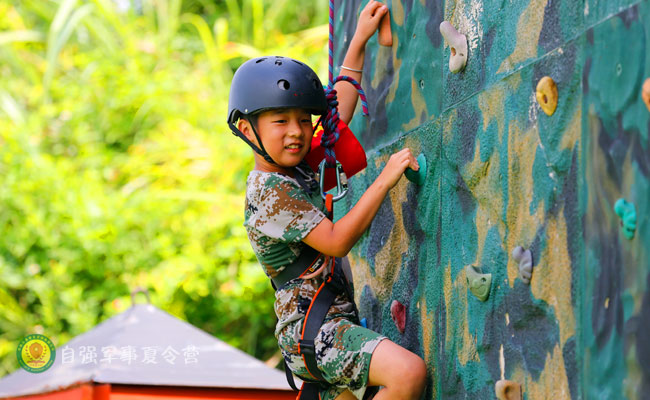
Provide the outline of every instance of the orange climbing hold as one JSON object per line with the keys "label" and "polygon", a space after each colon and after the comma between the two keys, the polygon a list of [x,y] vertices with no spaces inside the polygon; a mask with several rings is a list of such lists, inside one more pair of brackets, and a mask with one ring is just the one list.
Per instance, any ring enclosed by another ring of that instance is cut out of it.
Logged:
{"label": "orange climbing hold", "polygon": [[378,35],[378,43],[383,46],[391,47],[393,43],[392,33],[390,21],[390,13],[388,10],[380,22],[379,30]]}
{"label": "orange climbing hold", "polygon": [[650,78],[646,79],[642,87],[642,98],[645,104],[649,111],[650,111]]}
{"label": "orange climbing hold", "polygon": [[405,333],[406,311],[405,306],[398,301],[394,300],[391,305],[391,316],[396,326],[401,334]]}
{"label": "orange climbing hold", "polygon": [[549,116],[553,114],[556,109],[558,100],[558,94],[557,87],[555,83],[551,77],[545,76],[538,83],[536,90],[536,98],[542,109]]}

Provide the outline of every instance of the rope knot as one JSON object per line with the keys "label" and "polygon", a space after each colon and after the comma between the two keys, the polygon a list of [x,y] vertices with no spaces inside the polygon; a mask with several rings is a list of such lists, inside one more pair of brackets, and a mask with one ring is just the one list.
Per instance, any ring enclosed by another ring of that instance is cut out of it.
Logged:
{"label": "rope knot", "polygon": [[363,90],[357,81],[347,76],[338,76],[325,90],[326,100],[328,104],[328,110],[322,121],[323,130],[323,134],[321,138],[321,145],[324,149],[325,153],[326,166],[331,168],[336,167],[336,156],[334,150],[334,146],[339,138],[340,134],[338,126],[340,119],[338,108],[337,92],[334,88],[334,84],[342,80],[349,82],[358,90],[362,105],[363,114],[367,116],[368,114],[367,101]]}

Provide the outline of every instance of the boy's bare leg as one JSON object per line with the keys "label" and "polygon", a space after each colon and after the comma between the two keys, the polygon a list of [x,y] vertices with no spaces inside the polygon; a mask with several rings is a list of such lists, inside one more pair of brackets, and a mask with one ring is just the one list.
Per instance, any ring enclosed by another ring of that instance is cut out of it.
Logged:
{"label": "boy's bare leg", "polygon": [[368,386],[385,386],[375,395],[374,400],[400,399],[403,400],[418,400],[424,391],[426,383],[426,366],[423,360],[417,355],[387,339],[380,342],[373,352],[370,365]]}
{"label": "boy's bare leg", "polygon": [[[368,386],[385,386],[372,399],[376,400],[397,399],[401,400],[420,399],[426,384],[426,366],[423,360],[417,355],[385,338],[374,350],[371,360]],[[348,390],[337,396],[335,400],[356,400],[355,396]]]}

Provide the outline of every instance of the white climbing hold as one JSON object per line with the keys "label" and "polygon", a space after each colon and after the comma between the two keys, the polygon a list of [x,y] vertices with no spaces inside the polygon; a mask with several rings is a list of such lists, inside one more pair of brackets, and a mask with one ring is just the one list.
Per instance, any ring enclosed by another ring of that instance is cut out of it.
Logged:
{"label": "white climbing hold", "polygon": [[530,250],[524,250],[521,246],[517,246],[512,252],[512,256],[515,261],[519,263],[519,273],[521,278],[524,283],[529,284],[532,277],[532,272],[533,268],[532,264],[532,254]]}
{"label": "white climbing hold", "polygon": [[449,68],[452,73],[459,73],[465,66],[467,61],[468,49],[466,36],[460,33],[447,21],[443,21],[440,25],[440,31],[446,42],[449,44],[451,53],[449,61]]}

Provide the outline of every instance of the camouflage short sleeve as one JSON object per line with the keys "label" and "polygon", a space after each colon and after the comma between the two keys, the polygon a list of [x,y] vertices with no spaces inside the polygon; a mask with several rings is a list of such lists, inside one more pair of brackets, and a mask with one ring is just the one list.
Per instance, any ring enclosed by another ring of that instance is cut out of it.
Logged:
{"label": "camouflage short sleeve", "polygon": [[244,224],[247,230],[250,241],[257,258],[265,269],[268,276],[274,277],[287,265],[293,262],[300,254],[305,245],[302,241],[306,235],[325,218],[325,214],[321,211],[322,203],[319,193],[310,196],[293,178],[277,173],[271,173],[253,170],[249,175],[247,182],[245,220]]}

